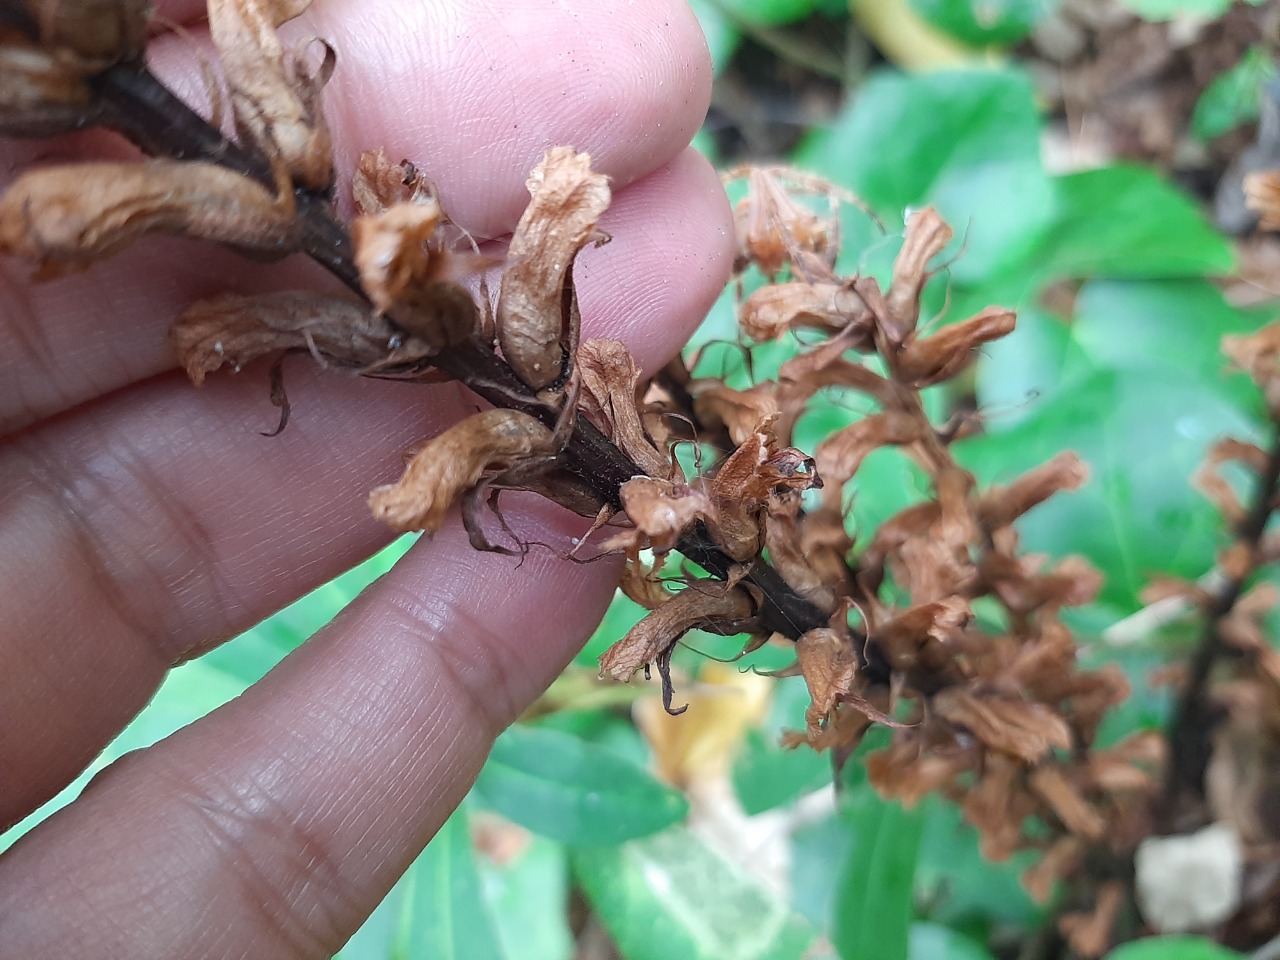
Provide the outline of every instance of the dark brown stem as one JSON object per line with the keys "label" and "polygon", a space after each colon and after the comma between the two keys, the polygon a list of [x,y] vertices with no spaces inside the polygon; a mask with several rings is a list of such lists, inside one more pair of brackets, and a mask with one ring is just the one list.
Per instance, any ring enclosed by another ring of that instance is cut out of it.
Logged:
{"label": "dark brown stem", "polygon": [[1280,431],[1277,431],[1248,513],[1237,532],[1237,542],[1246,546],[1250,560],[1244,575],[1229,579],[1217,593],[1205,613],[1205,621],[1199,644],[1188,666],[1188,676],[1169,731],[1169,765],[1158,820],[1164,833],[1172,833],[1179,829],[1180,802],[1185,798],[1203,799],[1205,775],[1211,752],[1211,738],[1215,724],[1215,712],[1210,701],[1210,684],[1214,666],[1229,651],[1220,630],[1222,621],[1230,614],[1257,566],[1261,541],[1274,509],[1280,478]]}
{"label": "dark brown stem", "polygon": [[[177,159],[210,161],[270,184],[274,183],[267,163],[227,139],[178,98],[141,64],[125,63],[109,68],[93,81],[103,112],[103,123],[126,136],[149,154]],[[474,342],[444,351],[432,359],[435,366],[459,380],[495,406],[519,409],[554,427],[556,412],[535,398],[504,361],[484,345]],[[332,213],[331,198],[299,189],[295,193],[299,220],[303,228],[302,250],[363,297],[353,258],[349,231]],[[579,419],[564,455],[565,467],[586,482],[604,501],[620,508],[619,486],[642,471],[589,422]],[[825,614],[789,587],[772,567],[759,559],[747,577],[765,596],[759,614],[764,629],[794,638],[827,622]],[[680,552],[709,572],[724,579],[735,563],[714,545],[701,529],[680,542]]]}

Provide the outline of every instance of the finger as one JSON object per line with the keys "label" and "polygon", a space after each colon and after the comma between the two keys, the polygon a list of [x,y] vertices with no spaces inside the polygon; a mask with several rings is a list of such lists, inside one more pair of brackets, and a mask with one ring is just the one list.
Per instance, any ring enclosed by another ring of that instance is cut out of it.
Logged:
{"label": "finger", "polygon": [[[200,393],[172,374],[18,436],[0,448],[0,581],[23,585],[0,596],[0,615],[6,627],[0,662],[0,824],[15,820],[67,783],[148,699],[167,666],[234,634],[373,551],[388,535],[366,512],[367,492],[397,475],[402,447],[473,407],[443,392],[310,372],[302,358],[286,370],[295,417],[280,438],[263,439],[256,432],[274,425],[262,371],[212,379]],[[639,361],[653,369],[684,340],[722,286],[729,266],[727,205],[706,162],[690,153],[626,191],[603,224],[616,239],[583,255],[582,284],[586,334],[623,335],[634,343]]]}
{"label": "finger", "polygon": [[[450,217],[482,239],[509,232],[529,196],[523,183],[547,147],[567,143],[592,152],[596,167],[611,176],[618,190],[676,158],[702,120],[709,97],[709,67],[701,32],[683,0],[658,0],[642,6],[614,0],[566,9],[561,4],[523,0],[468,0],[443,4],[408,4],[386,0],[336,0],[318,3],[294,32],[328,38],[339,51],[339,67],[324,96],[340,173],[339,197],[348,197],[349,174],[362,149],[384,146],[394,159],[411,158],[436,181]],[[292,266],[280,276],[209,245],[165,239],[146,240],[80,275],[32,287],[28,264],[0,262],[0,432],[11,431],[172,366],[164,331],[193,300],[224,290],[253,292],[285,284],[332,285],[315,270]],[[154,42],[150,57],[158,70],[199,104],[206,102],[192,39],[168,35]],[[52,144],[8,146],[0,170],[17,166],[20,152],[56,150],[61,157],[101,148],[101,139],[79,137]]]}
{"label": "finger", "polygon": [[[240,698],[164,741],[109,768],[79,799],[18,843],[0,862],[0,956],[84,957],[291,958],[331,956],[363,921],[464,795],[497,733],[554,678],[603,612],[618,570],[609,564],[576,565],[537,550],[519,565],[511,558],[473,552],[455,525],[431,543],[423,542],[326,629]],[[538,538],[563,543],[567,532],[545,519],[528,531]]]}

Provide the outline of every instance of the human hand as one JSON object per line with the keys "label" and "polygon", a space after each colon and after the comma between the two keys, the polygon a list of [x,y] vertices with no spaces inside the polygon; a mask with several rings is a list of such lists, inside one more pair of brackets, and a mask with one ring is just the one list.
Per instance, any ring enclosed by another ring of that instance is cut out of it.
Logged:
{"label": "human hand", "polygon": [[[170,667],[234,635],[376,550],[389,538],[365,507],[368,490],[399,475],[401,449],[475,408],[462,388],[387,384],[289,366],[293,421],[277,439],[257,436],[274,421],[262,372],[215,377],[198,393],[173,366],[164,330],[191,301],[231,287],[243,292],[332,282],[305,263],[258,267],[203,243],[159,237],[68,279],[30,287],[27,263],[0,262],[0,623],[0,825],[10,824],[61,789],[144,706]],[[157,745],[113,764],[77,799],[0,857],[0,957],[303,957],[332,955],[361,923],[466,793],[493,739],[558,673],[600,617],[616,579],[616,565],[571,563],[537,547],[523,561],[473,551],[457,522],[413,550],[324,630],[240,698]],[[452,218],[480,238],[508,233],[527,199],[523,181],[546,148],[566,143],[588,152],[613,181],[615,203],[601,223],[614,242],[582,254],[576,276],[587,336],[620,336],[649,370],[676,349],[722,287],[730,266],[731,218],[714,172],[686,147],[708,104],[710,73],[701,35],[683,0],[566,4],[545,0],[455,0],[449,3],[317,0],[301,31],[330,40],[340,59],[325,98],[344,189],[359,151],[383,146],[391,159],[410,158],[433,179]],[[110,149],[98,135],[2,146],[7,178],[36,158],[97,156]],[[201,102],[192,42],[166,33],[149,50],[156,71]],[[542,503],[517,518],[525,538],[565,546],[582,522]],[[171,0],[160,13],[200,35],[198,0]]]}

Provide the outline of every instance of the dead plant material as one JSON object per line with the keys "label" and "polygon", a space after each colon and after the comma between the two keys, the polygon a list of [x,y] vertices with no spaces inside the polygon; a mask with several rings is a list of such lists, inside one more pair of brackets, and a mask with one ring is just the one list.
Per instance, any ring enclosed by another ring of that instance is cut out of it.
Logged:
{"label": "dead plant material", "polygon": [[609,648],[600,660],[601,675],[627,682],[639,668],[654,664],[688,631],[695,628],[716,632],[738,632],[754,615],[757,603],[745,589],[727,582],[703,582],[693,584],[669,599],[643,619],[622,639]]}
{"label": "dead plant material", "polygon": [[242,141],[255,147],[269,162],[282,164],[294,181],[314,191],[327,191],[333,183],[332,143],[320,104],[321,91],[335,68],[334,51],[321,41],[321,63],[313,68],[306,63],[305,49],[287,53],[275,31],[279,26],[301,15],[310,5],[310,0],[208,0],[209,28],[227,79],[233,115]]}
{"label": "dead plant material", "polygon": [[103,66],[116,61],[137,59],[143,53],[147,39],[147,27],[152,14],[152,3],[147,0],[22,0],[20,5],[26,8],[37,24],[38,39],[41,46],[68,51]]}
{"label": "dead plant material", "polygon": [[399,482],[377,488],[370,494],[369,503],[375,517],[400,532],[421,531],[434,534],[443,525],[448,509],[466,493],[475,488],[486,475],[500,475],[519,465],[547,456],[553,449],[551,430],[531,416],[510,410],[489,410],[469,417],[426,443],[413,457]]}
{"label": "dead plant material", "polygon": [[577,308],[571,280],[572,265],[579,251],[589,243],[608,239],[594,227],[612,199],[606,176],[591,171],[591,156],[563,147],[549,151],[526,183],[532,198],[513,234],[498,299],[497,314],[498,337],[506,360],[525,383],[537,390],[548,386],[563,376],[571,349],[576,345],[576,330],[570,330]]}
{"label": "dead plant material", "polygon": [[37,262],[37,278],[46,279],[87,266],[122,249],[141,235],[155,232],[184,235],[222,243],[259,256],[279,257],[295,249],[298,233],[291,196],[275,197],[256,181],[214,164],[156,160],[143,163],[82,163],[42,168],[22,174],[0,199],[0,251]]}

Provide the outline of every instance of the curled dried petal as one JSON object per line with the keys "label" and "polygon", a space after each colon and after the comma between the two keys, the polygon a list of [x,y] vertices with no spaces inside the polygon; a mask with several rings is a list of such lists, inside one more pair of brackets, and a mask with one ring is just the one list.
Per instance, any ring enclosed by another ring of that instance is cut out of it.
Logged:
{"label": "curled dried petal", "polygon": [[1265,231],[1280,230],[1280,171],[1260,171],[1248,174],[1244,178],[1243,184],[1247,207],[1260,215],[1259,228]]}
{"label": "curled dried petal", "polygon": [[1274,322],[1251,334],[1222,337],[1222,349],[1233,364],[1248,374],[1263,392],[1268,408],[1274,416],[1280,411],[1280,322]]}
{"label": "curled dried petal", "polygon": [[357,210],[364,215],[378,214],[398,203],[435,201],[425,183],[414,166],[406,160],[394,165],[388,159],[381,148],[375,151],[363,151],[352,179],[352,194]]}
{"label": "curled dried petal", "polygon": [[747,390],[737,390],[717,381],[701,381],[693,387],[695,413],[699,423],[709,430],[724,429],[735,446],[746,441],[761,421],[781,413],[772,383],[759,384]]}
{"label": "curled dried petal", "polygon": [[1232,461],[1242,462],[1256,474],[1262,474],[1266,468],[1267,455],[1259,446],[1231,438],[1223,438],[1212,444],[1206,454],[1205,460],[1193,476],[1191,483],[1210,500],[1229,526],[1235,526],[1243,521],[1247,511],[1237,491],[1221,472],[1221,466]]}
{"label": "curled dried petal", "polygon": [[1071,947],[1081,956],[1087,958],[1100,957],[1112,944],[1112,935],[1118,914],[1124,903],[1125,889],[1122,881],[1110,881],[1102,885],[1093,910],[1089,912],[1076,912],[1064,913],[1059,920],[1059,928]]}
{"label": "curled dried petal", "polygon": [[312,74],[300,56],[288,57],[276,33],[278,27],[304,13],[312,0],[208,0],[209,30],[224,67],[237,128],[246,141],[255,144],[270,159],[280,161],[296,181],[316,191],[327,190],[333,182],[332,145],[329,130],[320,106],[320,94],[333,68],[333,51],[327,47],[323,64]]}
{"label": "curled dried petal", "polygon": [[14,136],[44,136],[71,131],[82,127],[92,120],[95,110],[83,66],[73,59],[49,50],[14,44],[0,45],[0,134]]}
{"label": "curled dried petal", "polygon": [[676,485],[669,481],[648,477],[635,477],[623,484],[619,490],[624,509],[638,531],[644,534],[655,553],[664,554],[674,548],[682,535],[701,519],[705,518],[713,509],[710,499],[702,492],[682,484]]}
{"label": "curled dried petal", "polygon": [[1008,485],[991,487],[979,497],[977,508],[979,519],[988,530],[1006,526],[1057,492],[1078,489],[1088,480],[1088,468],[1075,453],[1067,451],[1057,455],[1049,461],[1024,473]]}
{"label": "curled dried petal", "polygon": [[776,491],[820,488],[822,484],[811,458],[795,448],[778,448],[771,418],[758,424],[755,432],[720,465],[710,483],[710,496],[716,511],[709,520],[708,527],[717,544],[733,559],[744,562],[759,554],[764,542],[763,518],[767,498]]}
{"label": "curled dried petal", "polygon": [[994,691],[976,692],[962,686],[945,689],[933,698],[933,705],[939,716],[966,729],[988,746],[1030,763],[1038,762],[1054,748],[1067,749],[1071,744],[1070,728],[1062,718],[1044,705]]}
{"label": "curled dried petal", "polygon": [[600,658],[600,675],[626,682],[641,667],[655,662],[691,629],[737,632],[754,614],[755,602],[745,589],[723,582],[699,581],[677,594],[643,619]]}
{"label": "curled dried petal", "polygon": [[1067,835],[1057,839],[1037,862],[1025,871],[1022,876],[1023,885],[1034,900],[1042,904],[1047,903],[1053,892],[1055,885],[1072,873],[1083,859],[1088,846],[1078,835]]}
{"label": "curled dried petal", "polygon": [[976,351],[983,344],[1011,333],[1015,327],[1016,315],[1011,311],[996,307],[989,307],[973,317],[946,327],[931,336],[909,342],[896,359],[898,377],[916,387],[920,388],[943,382],[955,376],[976,359]]}
{"label": "curled dried petal", "polygon": [[147,28],[152,12],[152,4],[147,0],[22,0],[37,25],[42,46],[66,48],[85,58],[108,62],[138,58],[143,53],[147,39]]}
{"label": "curled dried petal", "polygon": [[399,532],[421,531],[432,533],[440,529],[450,506],[466,492],[476,486],[486,474],[502,472],[521,462],[545,455],[553,447],[551,430],[531,416],[516,411],[496,409],[473,415],[429,441],[416,453],[398,483],[375,488],[368,502],[375,516]]}
{"label": "curled dried petal", "polygon": [[0,251],[38,260],[41,278],[84,266],[117,251],[147,232],[180,234],[220,242],[261,255],[282,256],[293,249],[298,239],[291,196],[276,199],[258,182],[212,163],[155,160],[142,163],[102,162],[53,166],[30,171],[18,178],[0,200]]}
{"label": "curled dried petal", "polygon": [[897,799],[906,807],[912,807],[926,796],[942,787],[972,767],[974,760],[973,752],[964,750],[934,751],[922,747],[915,739],[898,736],[888,749],[875,752],[867,758],[866,767],[869,781],[878,792],[885,796]]}
{"label": "curled dried petal", "polygon": [[[821,563],[815,563],[802,532],[798,496],[769,498],[765,519],[765,545],[769,552],[772,563],[787,583],[798,593],[828,613],[835,609],[837,590],[843,595],[848,593],[848,567],[841,561],[830,583],[823,578],[832,571],[829,552],[823,554]],[[828,515],[818,519],[819,526],[832,521]],[[811,514],[804,518],[803,526],[809,526],[813,518]]]}
{"label": "curled dried petal", "polygon": [[1104,835],[1107,822],[1076,788],[1059,766],[1052,764],[1043,764],[1030,774],[1029,783],[1032,790],[1044,800],[1070,832],[1091,841],[1096,841]]}
{"label": "curled dried petal", "polygon": [[628,349],[621,341],[606,339],[591,339],[580,344],[576,353],[576,365],[581,378],[583,412],[639,467],[651,476],[669,478],[678,469],[670,458],[654,446],[645,431],[636,400],[639,371]]}
{"label": "curled dried petal", "polygon": [[851,330],[851,349],[872,350],[873,314],[856,283],[829,283],[813,284],[793,282],[762,287],[751,294],[742,306],[739,317],[739,323],[744,333],[754,341],[773,341],[791,330],[810,329],[832,334]]}
{"label": "curled dried petal", "polygon": [[505,358],[523,381],[535,388],[547,387],[561,376],[565,368],[566,286],[576,254],[590,241],[603,239],[594,226],[612,199],[607,177],[591,171],[591,157],[566,146],[549,150],[526,183],[532,198],[515,230],[508,252],[508,265],[502,278],[497,309],[498,338]]}
{"label": "curled dried petal", "polygon": [[366,303],[304,291],[281,291],[257,296],[224,295],[192,304],[175,322],[169,333],[179,360],[194,383],[199,387],[207,374],[227,364],[236,369],[256,358],[283,350],[308,349],[321,360],[341,366],[360,368],[386,363],[409,362],[429,355],[429,345],[410,339],[396,346],[397,332],[384,320],[371,315]]}
{"label": "curled dried petal", "polygon": [[903,245],[894,263],[891,286],[886,296],[887,316],[883,325],[891,343],[900,345],[915,328],[919,317],[921,295],[925,284],[931,275],[928,270],[929,261],[946,247],[953,237],[952,231],[933,207],[927,207],[913,215],[908,222]]}
{"label": "curled dried petal", "polygon": [[983,774],[977,785],[968,791],[961,804],[966,818],[979,830],[981,854],[988,860],[1003,861],[1022,846],[1022,829],[1026,818],[1034,812],[1037,804],[1021,783],[1019,766],[1012,758],[998,754],[986,754]]}
{"label": "curled dried petal", "polygon": [[411,284],[426,278],[435,259],[426,247],[444,218],[439,205],[433,199],[420,203],[402,202],[394,204],[377,213],[359,216],[352,225],[355,264],[360,274],[363,288],[378,312],[387,312],[396,303],[401,301],[405,291]]}
{"label": "curled dried petal", "polygon": [[899,671],[913,670],[918,664],[938,672],[955,655],[942,649],[949,646],[954,649],[957,638],[972,617],[972,612],[967,601],[957,595],[942,600],[915,605],[877,628],[871,636],[888,659],[891,667]]}
{"label": "curled dried petal", "polygon": [[908,445],[922,439],[924,427],[919,418],[909,413],[894,410],[868,416],[826,437],[815,450],[815,457],[818,473],[823,477],[826,491],[824,498],[832,508],[839,506],[844,485],[853,478],[866,456],[884,446]]}

